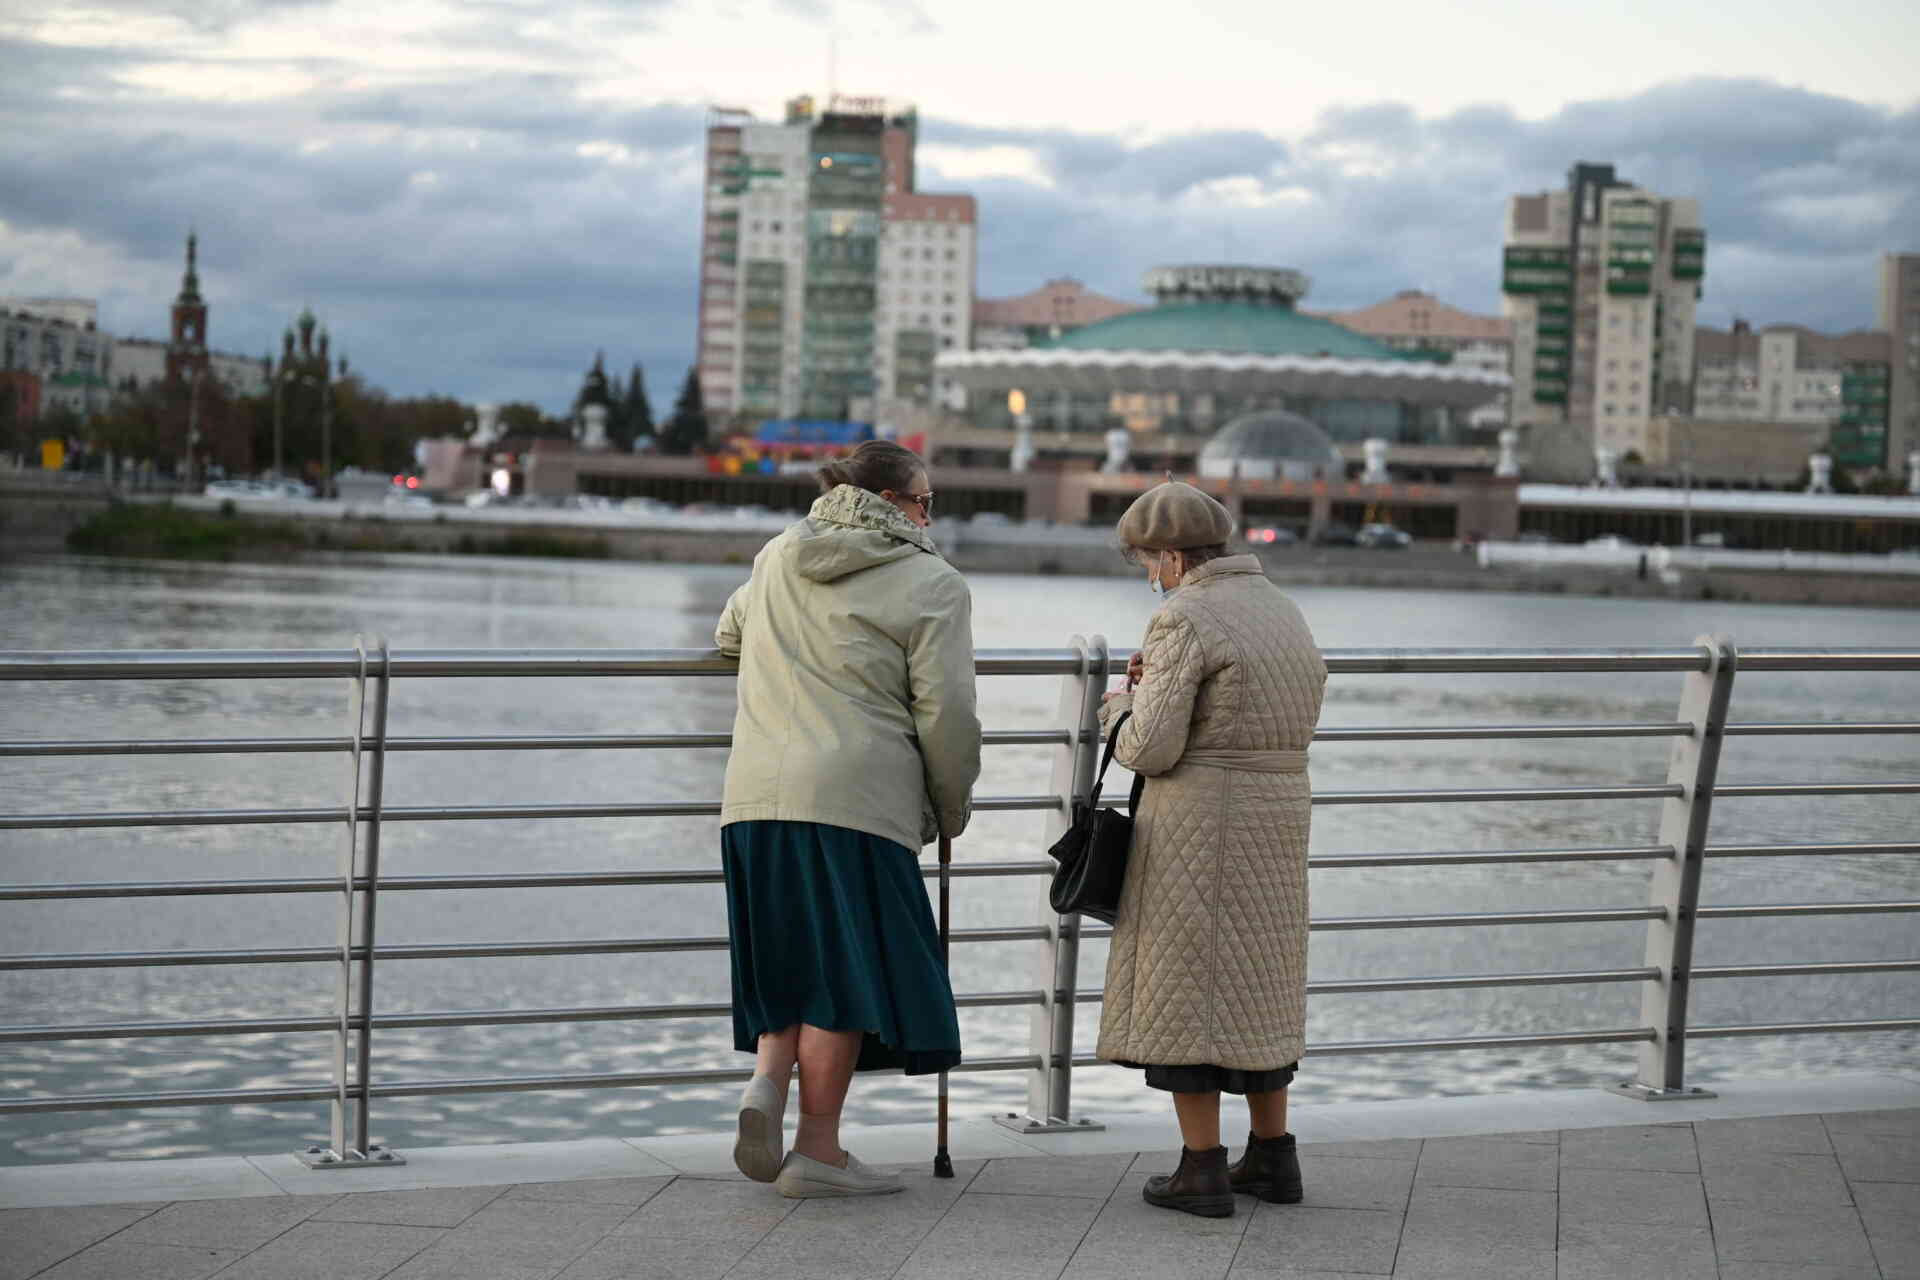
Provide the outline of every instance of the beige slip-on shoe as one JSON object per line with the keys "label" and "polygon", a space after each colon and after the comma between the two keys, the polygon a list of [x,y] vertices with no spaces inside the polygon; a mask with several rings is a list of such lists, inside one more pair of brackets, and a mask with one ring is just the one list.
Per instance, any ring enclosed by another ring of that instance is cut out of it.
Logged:
{"label": "beige slip-on shoe", "polygon": [[742,1096],[738,1115],[736,1144],[733,1153],[735,1166],[749,1178],[758,1182],[773,1182],[781,1171],[783,1155],[783,1101],[773,1079],[757,1074],[748,1084]]}
{"label": "beige slip-on shoe", "polygon": [[818,1198],[878,1195],[902,1192],[906,1185],[897,1175],[867,1167],[849,1152],[845,1168],[833,1166],[794,1152],[788,1154],[781,1166],[777,1180],[778,1190],[788,1198]]}

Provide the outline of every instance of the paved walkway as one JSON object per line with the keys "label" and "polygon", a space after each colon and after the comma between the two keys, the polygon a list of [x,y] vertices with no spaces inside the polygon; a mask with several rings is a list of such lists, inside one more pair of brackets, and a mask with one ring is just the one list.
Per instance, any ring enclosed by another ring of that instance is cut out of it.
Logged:
{"label": "paved walkway", "polygon": [[937,1277],[1303,1277],[1346,1275],[1544,1280],[1680,1277],[1703,1280],[1878,1280],[1920,1277],[1920,1108],[1611,1128],[1303,1145],[1306,1203],[1279,1207],[1245,1200],[1234,1219],[1211,1221],[1151,1209],[1140,1200],[1140,1183],[1173,1165],[1176,1152],[959,1161],[953,1182],[935,1181],[925,1161],[907,1167],[908,1192],[872,1201],[788,1202],[766,1187],[723,1175],[669,1175],[491,1186],[8,1210],[0,1214],[0,1276],[54,1280],[292,1280],[296,1277],[525,1280]]}
{"label": "paved walkway", "polygon": [[380,1280],[745,1280],[749,1277],[891,1278],[1222,1277],[1245,1280],[1373,1275],[1451,1280],[1920,1280],[1920,1107],[1607,1127],[1302,1145],[1306,1203],[1274,1207],[1243,1198],[1233,1219],[1205,1220],[1146,1207],[1139,1190],[1148,1174],[1172,1168],[1174,1150],[956,1160],[956,1180],[934,1181],[927,1159],[908,1165],[905,1194],[864,1201],[786,1201],[770,1188],[716,1172],[354,1192],[355,1179],[406,1172],[326,1174],[342,1192],[0,1210],[0,1277],[4,1280]]}

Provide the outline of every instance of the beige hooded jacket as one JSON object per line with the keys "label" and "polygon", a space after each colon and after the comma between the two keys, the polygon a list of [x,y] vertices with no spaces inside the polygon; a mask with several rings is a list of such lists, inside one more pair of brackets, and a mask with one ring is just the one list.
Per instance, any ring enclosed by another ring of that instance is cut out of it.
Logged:
{"label": "beige hooded jacket", "polygon": [[1108,1061],[1266,1070],[1289,1065],[1303,1056],[1308,937],[1307,852],[1311,802],[1305,761],[1321,708],[1327,669],[1300,609],[1263,574],[1253,554],[1208,561],[1186,574],[1178,591],[1151,620],[1143,644],[1144,674],[1136,691],[1103,704],[1103,729],[1125,711],[1134,713],[1119,732],[1116,759],[1147,777],[1110,952],[1098,1051]]}
{"label": "beige hooded jacket", "polygon": [[768,543],[756,557],[751,579],[730,598],[714,634],[721,652],[739,658],[738,703],[720,821],[793,820],[845,827],[885,837],[911,849],[965,829],[971,813],[971,790],[980,770],[980,725],[977,717],[969,590],[961,574],[941,557],[930,537],[883,498],[854,486],[842,484],[816,500],[809,514]]}

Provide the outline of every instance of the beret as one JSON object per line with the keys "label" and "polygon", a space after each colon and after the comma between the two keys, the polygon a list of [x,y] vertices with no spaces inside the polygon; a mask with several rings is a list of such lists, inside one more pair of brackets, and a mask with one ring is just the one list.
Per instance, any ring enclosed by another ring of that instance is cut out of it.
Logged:
{"label": "beret", "polygon": [[1124,545],[1154,550],[1183,549],[1224,544],[1234,531],[1233,518],[1222,504],[1196,487],[1171,480],[1145,492],[1129,506],[1117,525],[1117,535]]}

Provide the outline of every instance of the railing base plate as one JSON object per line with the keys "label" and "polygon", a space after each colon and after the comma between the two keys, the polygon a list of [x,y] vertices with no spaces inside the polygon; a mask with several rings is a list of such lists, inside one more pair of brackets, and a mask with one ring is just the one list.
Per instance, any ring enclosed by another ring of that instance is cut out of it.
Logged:
{"label": "railing base plate", "polygon": [[406,1161],[400,1154],[374,1143],[366,1152],[348,1151],[344,1155],[328,1147],[313,1146],[295,1154],[295,1158],[308,1168],[317,1171],[396,1167],[405,1165]]}
{"label": "railing base plate", "polygon": [[1074,1119],[1053,1118],[1042,1120],[1018,1113],[1003,1113],[993,1117],[995,1123],[1019,1134],[1032,1135],[1105,1131],[1106,1126],[1102,1123],[1083,1117]]}
{"label": "railing base plate", "polygon": [[1636,1081],[1623,1081],[1606,1087],[1608,1091],[1635,1100],[1649,1102],[1683,1101],[1716,1098],[1717,1094],[1704,1088],[1686,1087],[1675,1090],[1655,1088]]}

